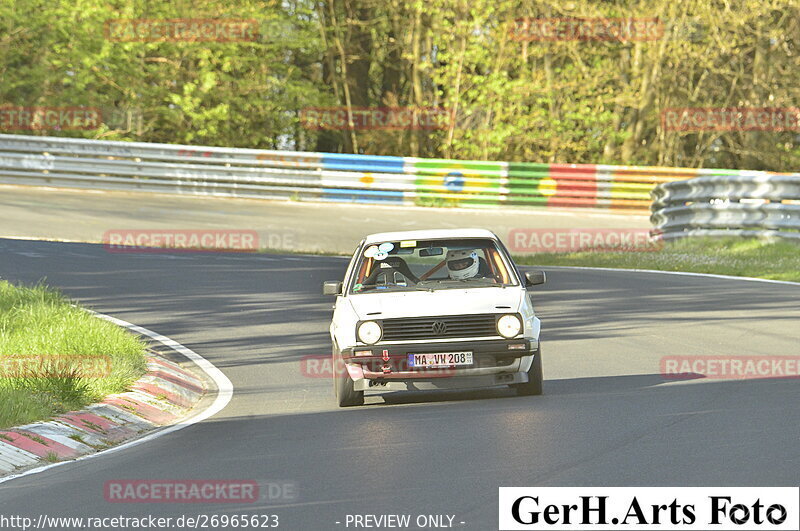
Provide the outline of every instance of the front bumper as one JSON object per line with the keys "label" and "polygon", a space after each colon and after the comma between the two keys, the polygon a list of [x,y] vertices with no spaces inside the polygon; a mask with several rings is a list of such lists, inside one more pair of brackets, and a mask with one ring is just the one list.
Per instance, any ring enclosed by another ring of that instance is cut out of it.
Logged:
{"label": "front bumper", "polygon": [[[521,338],[509,340],[482,340],[427,343],[407,343],[346,348],[340,351],[356,391],[369,390],[388,391],[397,390],[450,389],[504,385],[527,382],[527,372],[532,358],[538,351],[538,340]],[[408,362],[408,354],[458,352],[469,351],[473,353],[473,364],[469,366],[457,366],[437,368],[411,367]],[[363,355],[368,350],[371,355]]]}

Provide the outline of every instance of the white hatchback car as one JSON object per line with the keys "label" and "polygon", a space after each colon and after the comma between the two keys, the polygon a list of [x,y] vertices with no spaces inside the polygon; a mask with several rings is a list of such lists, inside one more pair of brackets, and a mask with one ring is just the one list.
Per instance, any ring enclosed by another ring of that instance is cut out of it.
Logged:
{"label": "white hatchback car", "polygon": [[544,272],[536,271],[522,275],[499,238],[490,231],[479,229],[454,229],[383,233],[370,235],[360,243],[351,260],[343,281],[325,281],[322,293],[337,296],[330,330],[333,346],[335,390],[339,406],[363,405],[365,391],[382,391],[467,388],[509,385],[522,395],[540,395],[543,385],[539,321],[526,288],[546,282]]}

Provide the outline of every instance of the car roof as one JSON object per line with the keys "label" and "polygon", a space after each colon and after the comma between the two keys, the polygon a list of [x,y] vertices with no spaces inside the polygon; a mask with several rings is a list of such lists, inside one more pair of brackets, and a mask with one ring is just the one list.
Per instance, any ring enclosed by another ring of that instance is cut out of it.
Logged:
{"label": "car roof", "polygon": [[495,240],[497,239],[496,235],[490,231],[485,229],[464,228],[462,229],[436,229],[388,232],[371,234],[365,237],[365,243],[369,244],[390,241],[413,240],[422,240],[456,238],[487,238]]}

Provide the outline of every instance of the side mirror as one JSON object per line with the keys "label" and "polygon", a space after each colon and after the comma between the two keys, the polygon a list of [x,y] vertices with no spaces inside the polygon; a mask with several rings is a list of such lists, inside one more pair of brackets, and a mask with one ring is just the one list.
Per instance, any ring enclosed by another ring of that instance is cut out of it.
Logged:
{"label": "side mirror", "polygon": [[331,295],[336,296],[341,295],[343,283],[340,281],[325,281],[323,284],[323,295]]}
{"label": "side mirror", "polygon": [[525,272],[526,287],[544,284],[546,281],[546,276],[545,272],[540,270],[532,271]]}

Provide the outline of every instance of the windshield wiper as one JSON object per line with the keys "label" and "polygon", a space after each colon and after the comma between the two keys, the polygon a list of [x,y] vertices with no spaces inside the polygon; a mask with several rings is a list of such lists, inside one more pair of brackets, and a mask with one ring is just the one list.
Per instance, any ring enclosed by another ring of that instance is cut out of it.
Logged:
{"label": "windshield wiper", "polygon": [[[506,287],[506,284],[500,284],[490,279],[476,279],[472,279],[454,280],[453,279],[441,280],[436,280],[439,284],[436,289],[438,290],[466,288],[473,287]],[[431,291],[435,289],[431,287],[423,287],[418,285],[414,287]]]}
{"label": "windshield wiper", "polygon": [[[432,281],[423,280],[414,285],[413,288],[418,291],[423,291],[434,292],[435,290],[433,286],[423,286],[420,284],[426,283]],[[439,281],[434,281],[437,282]]]}
{"label": "windshield wiper", "polygon": [[459,282],[464,284],[471,283],[479,283],[500,286],[505,286],[505,284],[501,284],[492,279],[482,278],[471,278],[467,279],[459,280]]}
{"label": "windshield wiper", "polygon": [[425,291],[434,291],[433,287],[418,287],[415,285],[401,285],[397,284],[383,285],[369,284],[371,285],[363,285],[361,289],[355,292],[355,294],[362,293],[366,291],[375,291],[392,292],[412,290]]}

